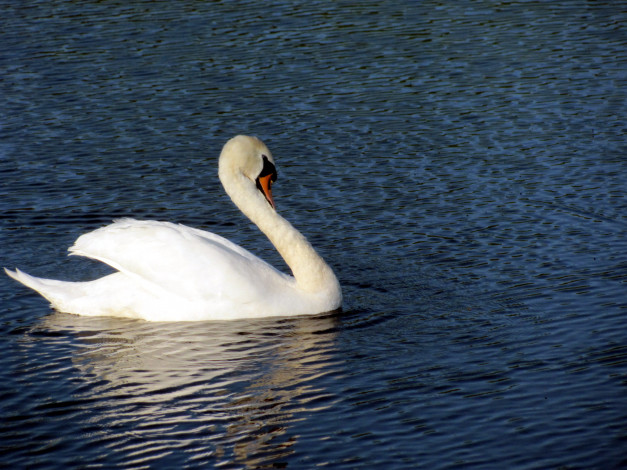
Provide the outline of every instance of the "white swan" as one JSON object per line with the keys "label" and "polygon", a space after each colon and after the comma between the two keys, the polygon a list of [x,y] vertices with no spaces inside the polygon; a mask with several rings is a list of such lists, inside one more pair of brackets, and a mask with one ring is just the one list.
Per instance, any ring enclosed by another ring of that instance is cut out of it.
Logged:
{"label": "white swan", "polygon": [[173,223],[124,219],[79,237],[69,251],[73,255],[80,255],[99,260],[115,268],[117,272],[96,280],[87,282],[70,282],[36,278],[18,270],[5,272],[11,277],[40,293],[59,311],[81,315],[126,317],[157,321],[184,321],[245,318],[313,314],[332,311],[340,307],[342,297],[339,283],[332,270],[316,252],[304,236],[276,212],[270,188],[276,176],[273,157],[265,145],[256,137],[238,136],[226,142],[219,159],[219,177],[227,193],[240,210],[269,238],[293,272],[293,277],[282,273],[246,250],[215,234]]}

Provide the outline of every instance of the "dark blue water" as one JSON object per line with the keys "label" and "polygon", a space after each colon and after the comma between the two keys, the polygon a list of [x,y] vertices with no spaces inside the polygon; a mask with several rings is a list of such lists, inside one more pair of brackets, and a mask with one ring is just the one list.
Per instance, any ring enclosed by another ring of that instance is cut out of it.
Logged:
{"label": "dark blue water", "polygon": [[225,140],[240,132],[261,136],[276,157],[280,179],[273,189],[280,212],[302,230],[336,270],[346,295],[343,311],[335,315],[250,321],[160,324],[104,318],[86,318],[53,312],[42,298],[3,276],[0,280],[0,466],[15,468],[151,467],[292,468],[618,468],[627,464],[627,144],[627,9],[622,2],[253,2],[0,2],[0,265],[21,268],[35,275],[74,280],[93,279],[109,270],[97,263],[64,256],[76,237],[122,216],[175,221],[218,232],[279,266],[284,266],[270,244],[231,204],[217,180],[217,156]]}

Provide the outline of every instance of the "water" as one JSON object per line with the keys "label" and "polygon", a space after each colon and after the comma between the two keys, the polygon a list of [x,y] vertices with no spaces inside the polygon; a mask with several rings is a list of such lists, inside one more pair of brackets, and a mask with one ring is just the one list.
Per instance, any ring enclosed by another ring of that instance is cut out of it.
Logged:
{"label": "water", "polygon": [[266,141],[278,161],[279,180],[273,191],[280,212],[302,230],[335,269],[344,288],[343,312],[312,317],[187,324],[158,324],[102,318],[83,318],[51,311],[44,300],[5,277],[0,278],[2,362],[0,373],[0,464],[16,468],[140,467],[309,468],[618,468],[627,464],[627,331],[625,327],[627,252],[626,144],[627,11],[617,2],[273,2],[190,2],[35,2],[2,2],[0,80],[1,264],[38,275],[76,280],[91,279],[109,271],[98,263],[64,256],[76,237],[122,216],[176,221],[217,232],[284,268],[271,246],[229,202],[217,180],[216,158],[223,143],[238,132],[258,135]]}

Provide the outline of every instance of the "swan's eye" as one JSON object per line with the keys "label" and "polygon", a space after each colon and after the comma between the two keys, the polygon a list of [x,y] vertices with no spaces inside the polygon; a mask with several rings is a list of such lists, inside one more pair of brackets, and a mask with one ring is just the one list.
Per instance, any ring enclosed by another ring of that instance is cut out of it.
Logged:
{"label": "swan's eye", "polygon": [[259,178],[271,175],[270,182],[275,182],[277,179],[277,172],[275,167],[273,163],[271,163],[266,155],[262,155],[263,161],[263,167],[258,177]]}

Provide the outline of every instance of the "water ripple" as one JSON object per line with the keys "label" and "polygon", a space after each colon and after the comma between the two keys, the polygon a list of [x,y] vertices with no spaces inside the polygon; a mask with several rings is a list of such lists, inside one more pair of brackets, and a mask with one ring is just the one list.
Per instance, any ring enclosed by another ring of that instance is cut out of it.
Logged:
{"label": "water ripple", "polygon": [[280,212],[302,230],[338,273],[346,295],[342,312],[305,319],[165,325],[110,319],[81,318],[51,312],[41,298],[1,278],[3,359],[0,371],[1,464],[10,467],[271,467],[394,468],[509,467],[516,468],[561,467],[620,468],[625,466],[625,285],[627,270],[624,120],[625,13],[612,2],[570,2],[326,2],[231,2],[67,3],[36,2],[3,4],[0,139],[0,230],[2,266],[19,266],[37,275],[78,280],[91,279],[110,271],[99,264],[65,257],[67,249],[80,234],[125,216],[175,221],[215,231],[286,269],[267,239],[250,228],[220,188],[214,168],[220,145],[235,133],[254,133],[266,140],[280,164],[276,196]]}

